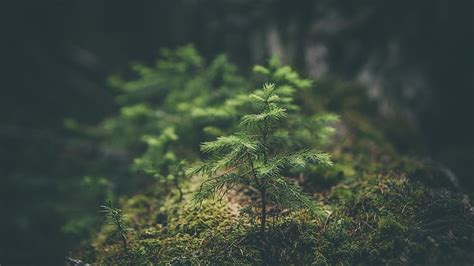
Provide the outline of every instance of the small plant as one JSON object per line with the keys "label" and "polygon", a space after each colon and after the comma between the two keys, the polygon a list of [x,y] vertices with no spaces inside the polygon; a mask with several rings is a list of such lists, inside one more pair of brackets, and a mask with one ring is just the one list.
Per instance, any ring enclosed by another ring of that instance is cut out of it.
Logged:
{"label": "small plant", "polygon": [[106,224],[113,228],[113,233],[120,236],[122,243],[123,248],[125,253],[129,256],[129,252],[126,233],[131,230],[131,229],[126,226],[125,220],[121,210],[113,207],[111,201],[108,201],[106,204],[101,206],[101,210],[98,212],[104,213],[105,219]]}
{"label": "small plant", "polygon": [[243,116],[239,126],[241,132],[228,136],[219,137],[216,141],[204,142],[201,146],[201,151],[210,154],[211,158],[200,165],[189,169],[188,175],[205,175],[209,178],[203,182],[194,199],[199,203],[206,199],[225,195],[227,191],[241,185],[253,188],[259,192],[260,202],[260,229],[264,242],[267,218],[267,204],[272,203],[281,207],[295,209],[305,208],[315,213],[316,207],[312,199],[305,195],[295,183],[287,180],[284,176],[284,171],[293,168],[301,168],[310,163],[315,163],[326,166],[332,165],[329,154],[305,149],[301,150],[295,149],[293,145],[287,145],[292,134],[285,126],[287,115],[287,110],[280,106],[288,102],[276,94],[277,89],[274,84],[265,84],[262,88],[249,96],[255,107],[255,113]]}

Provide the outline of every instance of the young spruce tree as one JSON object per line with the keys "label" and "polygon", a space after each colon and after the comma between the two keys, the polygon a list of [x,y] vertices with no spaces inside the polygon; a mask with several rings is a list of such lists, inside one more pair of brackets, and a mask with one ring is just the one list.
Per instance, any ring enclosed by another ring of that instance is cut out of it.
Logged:
{"label": "young spruce tree", "polygon": [[112,226],[114,235],[119,235],[121,239],[124,252],[128,256],[130,255],[128,246],[127,237],[127,231],[132,230],[126,226],[125,220],[123,215],[122,210],[113,207],[111,201],[108,201],[105,205],[101,205],[101,209],[100,212],[104,213],[105,220],[107,225]]}
{"label": "young spruce tree", "polygon": [[267,205],[271,203],[283,208],[298,209],[305,208],[315,213],[316,207],[312,199],[305,195],[295,183],[288,180],[282,175],[286,169],[305,167],[309,162],[327,166],[332,165],[329,154],[307,149],[296,150],[284,144],[288,143],[287,138],[291,138],[291,132],[284,126],[287,122],[287,110],[281,106],[285,104],[280,96],[276,93],[277,89],[274,84],[265,84],[262,89],[256,91],[249,96],[256,108],[256,112],[242,117],[239,126],[240,132],[227,136],[219,137],[216,141],[204,142],[201,146],[201,151],[210,154],[210,159],[197,166],[192,168],[188,171],[188,175],[205,175],[209,178],[201,184],[200,190],[195,194],[195,200],[199,203],[206,199],[224,195],[229,190],[239,186],[253,187],[259,192],[260,202],[260,228],[263,238],[265,238],[267,215]]}

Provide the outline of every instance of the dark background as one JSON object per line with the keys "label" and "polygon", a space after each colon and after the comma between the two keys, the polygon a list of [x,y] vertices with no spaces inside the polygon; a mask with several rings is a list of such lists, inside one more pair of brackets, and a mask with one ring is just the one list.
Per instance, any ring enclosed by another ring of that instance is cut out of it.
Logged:
{"label": "dark background", "polygon": [[[79,140],[63,127],[64,118],[73,118],[82,123],[94,124],[115,111],[112,91],[106,88],[106,77],[113,73],[127,73],[131,61],[152,63],[161,48],[193,43],[208,58],[223,51],[244,70],[254,63],[261,63],[270,55],[275,54],[313,78],[330,77],[357,82],[367,86],[368,95],[378,102],[381,116],[401,115],[408,120],[421,136],[417,140],[399,140],[399,148],[407,153],[416,152],[447,167],[458,178],[462,189],[469,193],[474,192],[474,140],[474,0],[335,1],[227,0],[111,1],[58,1],[43,1],[15,1],[2,7],[1,65],[0,132],[0,264],[61,264],[65,255],[81,239],[64,233],[61,228],[66,219],[63,209],[70,209],[65,199],[76,192],[68,190],[65,184],[87,174],[88,169],[77,161],[97,159],[94,140]],[[423,148],[413,151],[407,143],[414,143]],[[90,206],[90,213],[96,212],[98,206]]]}

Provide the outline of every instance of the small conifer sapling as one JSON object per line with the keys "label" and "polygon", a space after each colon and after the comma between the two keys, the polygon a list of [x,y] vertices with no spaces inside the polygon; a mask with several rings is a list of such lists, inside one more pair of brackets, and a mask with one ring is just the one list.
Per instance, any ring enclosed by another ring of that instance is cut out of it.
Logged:
{"label": "small conifer sapling", "polygon": [[123,248],[125,253],[129,256],[129,252],[126,233],[131,230],[131,229],[126,226],[125,220],[123,215],[122,210],[113,207],[111,201],[108,201],[106,204],[101,206],[100,212],[104,214],[106,224],[113,228],[113,233],[120,236],[122,243]]}
{"label": "small conifer sapling", "polygon": [[254,188],[259,191],[260,205],[260,229],[264,242],[267,218],[267,205],[271,203],[280,207],[295,209],[307,209],[316,213],[316,207],[313,200],[302,192],[299,186],[288,180],[283,175],[285,170],[292,168],[301,168],[310,163],[314,163],[327,166],[332,165],[329,154],[308,149],[298,150],[285,145],[288,141],[284,138],[291,138],[291,132],[285,127],[287,116],[287,110],[281,106],[285,104],[281,97],[276,93],[276,88],[274,84],[265,84],[262,89],[256,91],[249,96],[255,107],[255,112],[242,117],[239,126],[240,131],[232,135],[219,137],[214,141],[202,143],[201,150],[210,155],[210,159],[195,167],[188,170],[188,175],[203,175],[207,177],[193,198],[199,203],[206,199],[225,195],[227,191],[238,186],[245,186]]}

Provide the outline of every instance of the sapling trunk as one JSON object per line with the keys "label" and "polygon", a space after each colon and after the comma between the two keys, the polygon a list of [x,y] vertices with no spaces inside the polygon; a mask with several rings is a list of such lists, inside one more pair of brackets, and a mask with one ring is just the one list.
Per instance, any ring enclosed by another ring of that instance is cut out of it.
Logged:
{"label": "sapling trunk", "polygon": [[266,192],[265,188],[261,188],[260,192],[261,194],[261,224],[260,224],[262,247],[262,253],[261,253],[263,265],[267,265],[267,248],[266,227]]}
{"label": "sapling trunk", "polygon": [[266,220],[266,193],[265,189],[261,189],[260,194],[261,192],[261,229],[262,237],[265,239]]}
{"label": "sapling trunk", "polygon": [[127,255],[127,256],[131,255],[129,253],[128,246],[126,238],[124,234],[121,234],[121,238],[124,251]]}
{"label": "sapling trunk", "polygon": [[128,247],[126,236],[125,234],[126,230],[123,226],[122,224],[121,217],[117,217],[116,219],[116,223],[119,231],[120,233],[122,244],[124,251],[127,255],[128,256],[129,256],[129,252]]}

